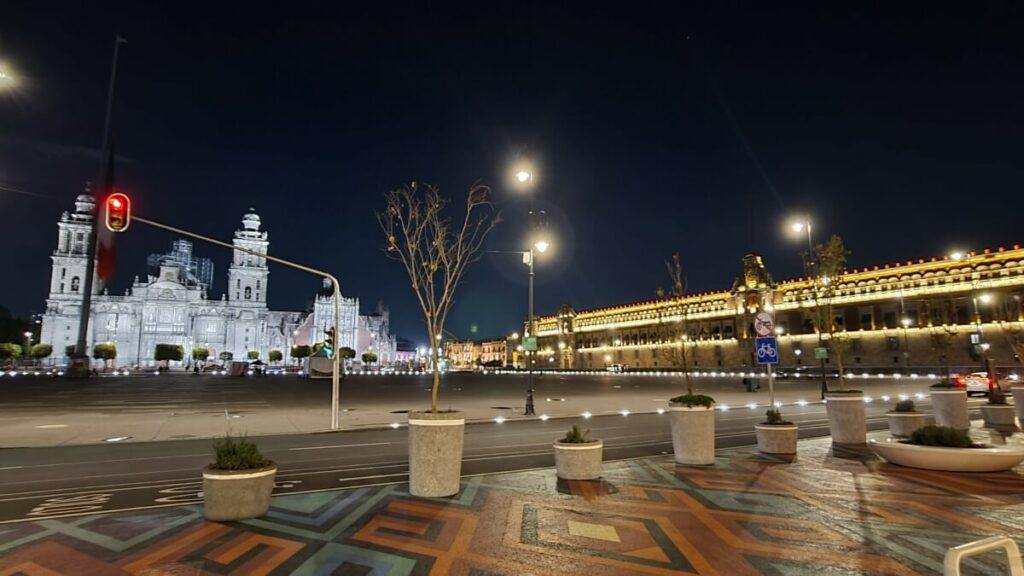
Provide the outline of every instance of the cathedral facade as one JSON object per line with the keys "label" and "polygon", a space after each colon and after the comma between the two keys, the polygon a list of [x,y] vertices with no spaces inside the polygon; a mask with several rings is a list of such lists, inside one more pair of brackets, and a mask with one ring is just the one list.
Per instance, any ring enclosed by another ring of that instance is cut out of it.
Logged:
{"label": "cathedral facade", "polygon": [[[143,279],[137,277],[123,295],[112,295],[95,280],[87,341],[89,356],[95,343],[110,343],[116,345],[118,366],[155,366],[154,353],[157,344],[181,345],[187,360],[193,348],[206,348],[212,360],[228,352],[234,360],[245,360],[253,352],[266,363],[271,350],[280,351],[286,359],[293,344],[321,342],[328,321],[312,322],[322,318],[325,305],[330,309],[331,298],[319,294],[311,311],[272,311],[267,306],[269,271],[265,255],[269,246],[268,233],[262,230],[260,216],[251,210],[242,217],[241,227],[234,232],[233,245],[257,254],[234,250],[228,273],[227,292],[218,299],[210,299],[206,285],[197,280],[180,258],[157,259],[158,272]],[[57,246],[52,255],[52,270],[40,341],[53,346],[55,363],[60,363],[67,347],[76,344],[87,260],[86,245],[96,209],[95,198],[83,193],[76,200],[74,213],[65,212],[58,223]],[[359,347],[358,299],[342,298],[341,345],[349,345],[360,353],[367,351]],[[387,332],[363,339],[394,340]]]}

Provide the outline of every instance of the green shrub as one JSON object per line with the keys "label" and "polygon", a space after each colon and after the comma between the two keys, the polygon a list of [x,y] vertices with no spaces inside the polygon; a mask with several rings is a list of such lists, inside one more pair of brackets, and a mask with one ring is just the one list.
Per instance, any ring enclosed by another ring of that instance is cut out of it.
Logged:
{"label": "green shrub", "polygon": [[0,358],[4,359],[17,358],[22,355],[22,348],[20,345],[13,343],[2,343],[0,346]]}
{"label": "green shrub", "polygon": [[191,357],[195,360],[202,361],[206,361],[209,356],[209,351],[207,348],[203,348],[193,348],[191,352]]}
{"label": "green shrub", "polygon": [[94,359],[109,360],[114,360],[117,356],[117,349],[115,344],[111,343],[101,343],[94,346],[92,355]]}
{"label": "green shrub", "polygon": [[710,396],[698,394],[691,394],[687,393],[670,399],[670,403],[681,404],[690,408],[698,406],[702,406],[708,408],[712,408],[715,402]]}
{"label": "green shrub", "polygon": [[908,399],[906,400],[902,400],[897,402],[894,408],[894,412],[915,412],[915,406],[913,400]]}
{"label": "green shrub", "polygon": [[311,347],[307,345],[293,345],[290,351],[290,357],[298,359],[305,358],[310,356],[312,352]]}
{"label": "green shrub", "polygon": [[279,350],[270,350],[268,353],[268,358],[270,362],[280,362],[283,358],[283,353]]}
{"label": "green shrub", "polygon": [[771,408],[766,411],[766,421],[761,424],[768,425],[792,425],[792,422],[784,420],[782,417],[780,410]]}
{"label": "green shrub", "polygon": [[31,355],[33,358],[40,359],[48,357],[52,354],[53,349],[51,345],[47,344],[35,344],[31,349]]}
{"label": "green shrub", "polygon": [[254,361],[258,359],[259,359],[259,352],[254,350],[252,350],[247,352],[247,358],[250,360]]}
{"label": "green shrub", "polygon": [[955,429],[951,427],[930,425],[918,429],[913,432],[909,439],[909,443],[928,446],[935,446],[961,448],[969,448],[975,446],[967,431]]}
{"label": "green shrub", "polygon": [[233,358],[233,353],[225,351],[226,352],[221,352],[218,356],[220,360],[225,361],[231,361]]}
{"label": "green shrub", "polygon": [[229,435],[222,439],[215,440],[214,445],[215,462],[210,467],[220,470],[249,470],[263,468],[273,464],[263,456],[256,445],[245,437],[234,438]]}
{"label": "green shrub", "polygon": [[65,347],[65,356],[70,357],[75,353],[76,345],[69,345]]}
{"label": "green shrub", "polygon": [[573,425],[566,435],[561,441],[563,443],[572,443],[574,444],[591,442],[587,437],[589,430],[582,432],[578,425]]}
{"label": "green shrub", "polygon": [[156,345],[154,355],[154,359],[157,361],[182,361],[184,354],[182,346],[178,345],[161,343]]}

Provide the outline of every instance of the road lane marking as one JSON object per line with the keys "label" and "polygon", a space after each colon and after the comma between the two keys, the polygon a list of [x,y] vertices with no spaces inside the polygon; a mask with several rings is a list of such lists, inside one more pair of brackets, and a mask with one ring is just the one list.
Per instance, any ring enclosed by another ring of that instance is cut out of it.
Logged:
{"label": "road lane marking", "polygon": [[298,447],[288,448],[289,451],[298,451],[309,450],[328,449],[337,448],[356,447],[379,446],[393,444],[390,442],[379,442],[375,443],[348,444],[336,445],[313,446],[307,447]]}

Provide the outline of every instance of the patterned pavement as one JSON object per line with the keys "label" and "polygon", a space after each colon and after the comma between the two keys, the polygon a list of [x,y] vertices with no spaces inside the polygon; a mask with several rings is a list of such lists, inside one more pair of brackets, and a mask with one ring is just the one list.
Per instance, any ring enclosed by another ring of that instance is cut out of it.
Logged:
{"label": "patterned pavement", "polygon": [[[230,574],[371,575],[444,574],[471,575],[585,574],[592,576],[629,574],[810,575],[883,574],[938,574],[946,547],[996,534],[1014,534],[1024,545],[1024,467],[1002,474],[958,475],[895,467],[859,452],[832,453],[828,438],[801,442],[799,457],[792,461],[758,455],[752,448],[721,450],[714,468],[676,467],[668,456],[607,463],[601,482],[559,482],[551,469],[465,478],[460,496],[450,499],[411,498],[402,484],[276,497],[267,517],[238,523],[204,522],[200,507],[188,506],[0,525],[0,575],[185,575]],[[1005,561],[994,554],[971,563],[968,574],[1005,574]]]}

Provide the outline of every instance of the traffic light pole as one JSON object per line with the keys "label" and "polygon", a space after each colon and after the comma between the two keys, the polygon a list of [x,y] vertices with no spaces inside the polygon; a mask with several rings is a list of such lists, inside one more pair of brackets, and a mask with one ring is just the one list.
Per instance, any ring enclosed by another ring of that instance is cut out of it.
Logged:
{"label": "traffic light pole", "polygon": [[133,214],[131,218],[139,222],[185,236],[263,258],[267,260],[329,279],[332,283],[334,290],[333,306],[335,337],[336,339],[333,357],[331,417],[331,429],[336,431],[339,427],[340,378],[341,367],[339,350],[340,336],[340,284],[334,276],[326,272],[320,270],[251,250],[205,236],[153,221]]}

